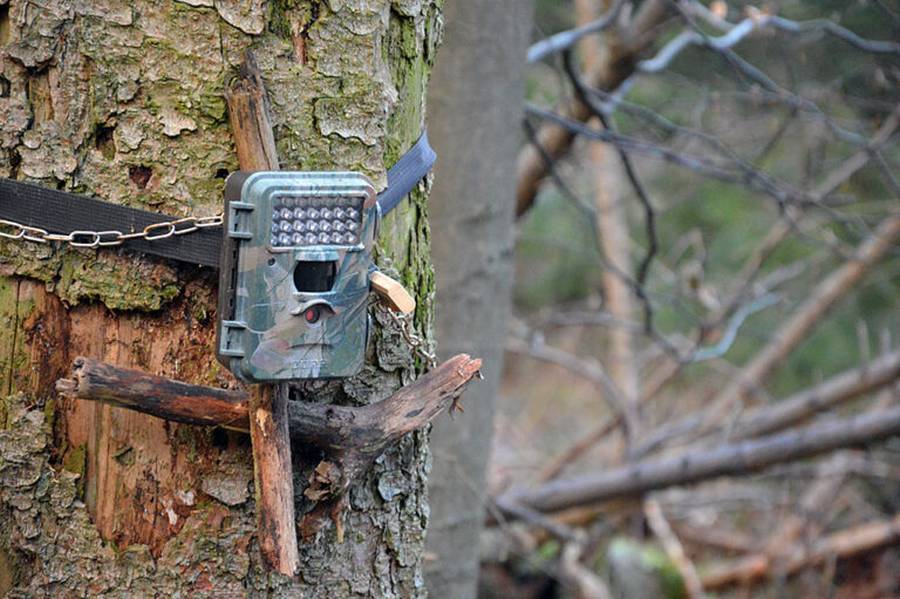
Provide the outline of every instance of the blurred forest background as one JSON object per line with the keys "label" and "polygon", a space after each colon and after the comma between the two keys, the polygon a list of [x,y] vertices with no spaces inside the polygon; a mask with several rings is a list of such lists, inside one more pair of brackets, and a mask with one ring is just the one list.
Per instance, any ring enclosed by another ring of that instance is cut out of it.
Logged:
{"label": "blurred forest background", "polygon": [[898,126],[900,115],[900,5],[894,0],[672,1],[537,0],[525,82],[524,119],[518,165],[513,300],[488,478],[488,528],[483,532],[480,595],[486,597],[811,597],[900,597],[900,401],[900,250],[900,202]]}

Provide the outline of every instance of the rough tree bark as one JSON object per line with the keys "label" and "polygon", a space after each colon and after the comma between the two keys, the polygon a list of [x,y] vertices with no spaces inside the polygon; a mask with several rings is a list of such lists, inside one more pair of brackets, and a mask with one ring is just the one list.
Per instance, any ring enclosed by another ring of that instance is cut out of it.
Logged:
{"label": "rough tree bark", "polygon": [[[78,354],[199,384],[235,387],[234,381],[213,359],[216,273],[114,251],[71,250],[0,243],[0,520],[0,592],[17,596],[125,594],[135,596],[181,595],[220,596],[262,595],[411,597],[424,594],[421,566],[427,511],[424,491],[427,456],[422,434],[409,435],[375,462],[374,469],[351,489],[342,544],[332,523],[300,541],[301,575],[291,579],[264,570],[255,533],[251,452],[246,435],[179,424],[93,402],[58,398],[52,387]],[[213,214],[220,209],[224,176],[238,165],[222,94],[247,48],[253,48],[264,74],[282,169],[348,169],[364,171],[383,186],[385,170],[417,139],[423,124],[425,86],[442,27],[439,0],[311,0],[57,1],[37,4],[18,0],[0,0],[0,175],[93,195],[111,202],[176,214]],[[377,259],[418,296],[417,327],[429,332],[433,290],[423,189],[383,222]],[[377,330],[363,374],[342,382],[306,384],[294,399],[361,405],[380,400],[413,378],[416,367],[398,332],[385,322]],[[295,443],[294,478],[297,516],[302,520],[316,505],[303,495],[319,455]]]}
{"label": "rough tree bark", "polygon": [[475,596],[479,565],[478,539],[483,519],[486,466],[491,444],[494,402],[499,387],[511,282],[514,205],[512,190],[516,153],[521,136],[520,113],[524,60],[532,16],[532,3],[521,0],[454,0],[445,6],[447,31],[429,92],[429,131],[439,155],[430,211],[433,229],[435,270],[438,284],[436,317],[437,337],[442,358],[462,351],[484,358],[484,382],[466,392],[465,413],[456,415],[453,422],[437,421],[430,438],[434,462],[429,484],[431,515],[427,546],[426,579],[431,596],[457,599]]}

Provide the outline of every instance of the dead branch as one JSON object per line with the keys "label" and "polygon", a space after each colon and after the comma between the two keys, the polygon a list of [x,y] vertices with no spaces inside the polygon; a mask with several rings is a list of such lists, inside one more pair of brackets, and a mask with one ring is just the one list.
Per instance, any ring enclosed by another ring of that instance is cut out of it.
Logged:
{"label": "dead branch", "polygon": [[596,384],[603,391],[602,396],[604,400],[616,416],[615,423],[623,423],[624,431],[628,440],[637,429],[638,419],[635,405],[624,396],[619,388],[599,362],[579,357],[557,348],[545,345],[532,344],[511,337],[507,339],[505,350],[557,365]]}
{"label": "dead branch", "polygon": [[759,408],[742,416],[732,437],[738,439],[746,439],[779,431],[808,419],[821,412],[881,388],[900,379],[900,350],[882,356],[870,363],[831,378],[813,388],[802,391],[770,406]]}
{"label": "dead branch", "polygon": [[273,132],[266,108],[267,98],[261,74],[252,53],[247,52],[240,68],[240,75],[224,93],[228,107],[228,112],[240,168],[247,171],[279,170],[279,162]]}
{"label": "dead branch", "polygon": [[748,584],[774,577],[794,574],[805,568],[818,565],[833,557],[846,558],[900,541],[900,515],[895,515],[892,519],[869,523],[840,531],[819,539],[810,546],[803,543],[793,545],[785,558],[785,553],[780,553],[777,557],[764,553],[748,556],[714,568],[700,577],[706,590],[714,590],[737,584]]}
{"label": "dead branch", "polygon": [[268,565],[282,574],[290,576],[294,575],[299,567],[299,548],[296,539],[291,449],[287,412],[289,400],[287,385],[257,385],[252,387],[248,419],[252,445],[257,522],[260,549]]}
{"label": "dead branch", "polygon": [[627,466],[566,480],[557,480],[532,489],[514,490],[504,494],[501,503],[510,502],[527,506],[540,511],[551,512],[577,506],[637,495],[648,491],[707,480],[721,476],[737,476],[749,474],[773,465],[802,459],[843,447],[870,443],[900,433],[900,406],[886,410],[880,410],[849,418],[837,418],[803,428],[758,439],[696,450],[677,456],[639,461]]}
{"label": "dead branch", "polygon": [[[368,454],[379,454],[383,449],[409,432],[423,428],[442,411],[449,408],[470,380],[478,374],[482,361],[460,354],[448,360],[383,401],[360,407],[336,406],[290,401],[287,410],[292,442],[317,446],[328,452],[355,450]],[[100,402],[148,414],[171,421],[204,426],[218,426],[249,433],[249,396],[246,392],[194,385],[139,371],[122,368],[80,356],[74,361],[72,377],[57,381],[56,387],[59,392],[70,397]]]}
{"label": "dead branch", "polygon": [[[352,483],[364,474],[381,453],[407,433],[423,428],[444,410],[452,410],[467,384],[480,373],[481,361],[460,353],[382,401],[359,407],[327,405],[285,400],[285,431],[294,443],[319,447],[327,456],[315,468],[305,495],[318,505],[304,516],[299,528],[304,538],[314,535],[328,519],[334,521],[339,539],[343,536],[341,514],[346,503],[346,493]],[[84,358],[77,358],[73,367],[73,378],[57,380],[57,391],[72,397],[102,402],[183,423],[199,425],[217,425],[249,433],[254,420],[261,420],[260,426],[272,426],[265,414],[251,419],[251,396],[244,391],[231,391],[189,384]],[[271,525],[267,520],[260,525]]]}
{"label": "dead branch", "polygon": [[900,214],[894,214],[887,217],[870,237],[860,244],[853,257],[819,283],[773,338],[710,403],[706,411],[703,429],[721,420],[723,413],[733,408],[735,404],[751,393],[777,365],[783,362],[790,353],[810,332],[818,321],[825,316],[836,303],[851,290],[858,281],[894,246],[894,242],[900,234]]}
{"label": "dead branch", "polygon": [[647,498],[644,503],[644,512],[648,525],[662,545],[664,550],[679,572],[684,582],[688,599],[700,599],[704,598],[703,587],[695,566],[687,555],[681,542],[675,534],[666,518],[658,501],[652,498]]}
{"label": "dead branch", "polygon": [[[256,385],[251,389],[249,425],[254,457],[254,479],[257,503],[257,515],[260,549],[269,566],[283,574],[291,576],[299,569],[299,551],[296,538],[291,450],[287,419],[288,389],[285,384],[277,385]],[[279,166],[273,131],[266,106],[266,93],[261,73],[252,52],[247,50],[240,68],[240,75],[225,92],[225,97],[240,167],[244,171],[278,170]]]}
{"label": "dead branch", "polygon": [[[608,90],[614,89],[632,74],[638,56],[655,42],[658,29],[671,12],[667,0],[650,0],[643,2],[628,31],[617,37],[621,41],[611,45],[604,61],[589,78],[592,87]],[[518,157],[517,176],[517,215],[521,216],[532,206],[540,185],[549,172],[549,166],[567,152],[575,136],[569,129],[552,123],[546,123],[537,131],[535,143],[523,148]],[[571,119],[582,122],[587,121],[593,114],[577,97],[563,111]]]}

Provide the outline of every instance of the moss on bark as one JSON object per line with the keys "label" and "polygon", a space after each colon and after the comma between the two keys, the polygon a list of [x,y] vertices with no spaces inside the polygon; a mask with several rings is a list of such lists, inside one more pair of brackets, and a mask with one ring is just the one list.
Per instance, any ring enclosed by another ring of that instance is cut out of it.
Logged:
{"label": "moss on bark", "polygon": [[[93,195],[106,201],[174,214],[211,214],[220,210],[223,173],[237,168],[222,93],[245,49],[253,48],[265,76],[283,169],[350,169],[363,171],[383,186],[386,168],[419,136],[424,119],[424,90],[440,32],[440,3],[433,0],[225,0],[56,2],[41,6],[10,0],[7,45],[0,48],[0,76],[10,84],[0,103],[0,174]],[[353,487],[344,521],[346,540],[340,545],[330,524],[301,545],[302,575],[292,581],[263,571],[256,546],[253,500],[238,491],[251,482],[247,443],[209,431],[173,425],[164,429],[172,464],[181,476],[158,480],[147,465],[147,450],[114,436],[118,471],[125,472],[115,498],[128,510],[151,490],[147,516],[171,525],[153,525],[148,544],[102,539],[91,519],[98,473],[96,443],[65,445],[64,431],[78,410],[49,410],[58,423],[50,428],[44,410],[46,381],[30,381],[29,370],[52,376],[35,334],[42,312],[28,322],[28,334],[15,343],[0,342],[0,397],[18,388],[26,394],[7,396],[0,435],[0,533],[0,563],[12,564],[13,577],[0,579],[13,596],[158,595],[249,596],[413,597],[424,593],[420,566],[427,513],[424,487],[427,457],[424,434],[411,435],[381,457],[367,478]],[[124,363],[154,367],[201,382],[231,384],[210,357],[214,292],[208,274],[116,251],[82,251],[2,242],[0,260],[0,326],[23,332],[23,311],[34,311],[16,294],[21,276],[40,281],[68,307],[99,301],[116,312],[113,322],[151,311],[162,325],[168,313],[190,319],[185,328],[197,339],[158,349],[145,337],[110,348],[86,339],[77,342]],[[378,261],[396,270],[420,300],[417,322],[423,332],[430,332],[432,287],[424,186],[385,223],[378,245]],[[339,383],[307,383],[298,391],[307,400],[364,403],[380,400],[413,376],[416,366],[389,323],[384,323],[363,374]],[[318,455],[298,455],[294,475],[299,517],[314,508],[301,494]],[[53,331],[90,330],[64,310],[45,326]],[[104,313],[80,310],[78,318],[100,318]],[[143,533],[130,531],[121,538],[140,539]],[[84,506],[79,486],[87,488]]]}

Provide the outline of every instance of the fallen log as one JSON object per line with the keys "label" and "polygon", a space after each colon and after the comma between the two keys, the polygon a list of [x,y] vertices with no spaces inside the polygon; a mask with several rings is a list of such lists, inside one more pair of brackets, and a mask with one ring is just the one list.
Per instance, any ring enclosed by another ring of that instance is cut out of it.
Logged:
{"label": "fallen log", "polygon": [[775,553],[763,553],[747,556],[710,569],[700,577],[705,590],[710,591],[737,584],[745,585],[771,578],[781,577],[794,574],[805,568],[820,564],[833,557],[846,558],[900,541],[900,513],[891,519],[869,523],[844,530],[818,539],[810,547],[809,543],[792,545],[788,550]]}
{"label": "fallen log", "polygon": [[749,474],[773,465],[805,458],[839,448],[866,444],[900,433],[900,406],[876,411],[853,417],[832,419],[806,427],[752,440],[728,444],[715,448],[701,448],[677,456],[639,461],[626,466],[567,480],[563,479],[550,482],[533,489],[512,490],[501,495],[497,502],[501,510],[503,505],[517,504],[542,512],[552,512],[614,499],[639,495],[648,491],[707,480],[720,476]]}
{"label": "fallen log", "polygon": [[755,437],[779,431],[808,419],[818,413],[854,399],[900,380],[900,349],[886,354],[855,369],[843,372],[814,387],[799,392],[785,399],[764,407],[757,408],[740,417],[731,438],[742,439]]}

